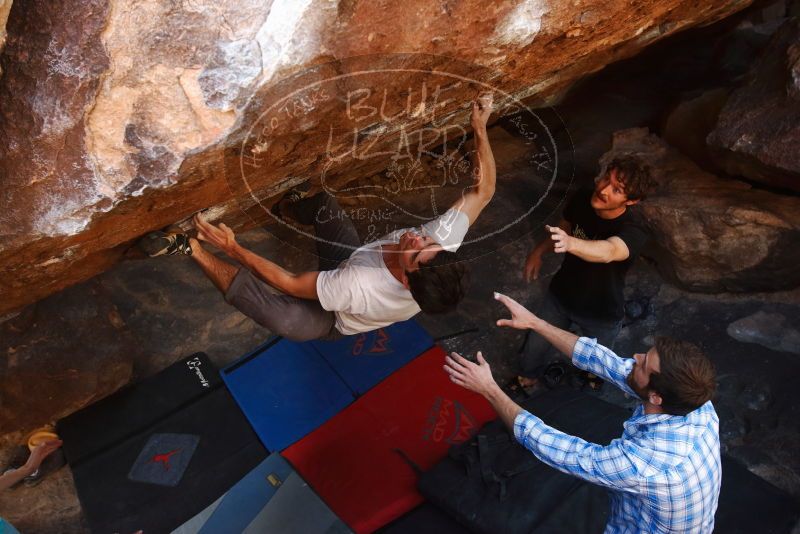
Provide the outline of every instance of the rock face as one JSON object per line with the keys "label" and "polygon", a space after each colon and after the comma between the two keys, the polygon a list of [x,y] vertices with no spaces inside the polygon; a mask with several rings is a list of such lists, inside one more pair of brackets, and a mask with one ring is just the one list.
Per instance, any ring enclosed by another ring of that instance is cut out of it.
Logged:
{"label": "rock face", "polygon": [[341,183],[385,169],[399,150],[384,150],[418,133],[417,154],[442,143],[450,129],[462,129],[469,121],[465,104],[480,90],[495,89],[500,114],[513,114],[516,98],[531,98],[538,104],[555,102],[578,79],[684,28],[718,20],[749,5],[749,0],[715,0],[699,4],[686,0],[619,2],[548,3],[540,0],[441,2],[362,2],[318,0],[278,1],[197,1],[193,2],[88,0],[55,12],[51,2],[35,0],[15,4],[7,22],[8,38],[0,63],[5,73],[0,82],[0,172],[4,194],[0,200],[0,316],[108,268],[123,256],[134,240],[146,232],[180,220],[201,209],[213,207],[211,219],[222,217],[237,228],[266,220],[262,204],[299,181]]}
{"label": "rock face", "polygon": [[[194,352],[206,352],[219,369],[263,342],[271,334],[227,304],[222,296],[188,257],[171,257],[152,262],[128,262],[99,276],[28,306],[17,316],[0,324],[0,428],[0,433],[15,431],[26,432],[59,419],[115,391],[130,381],[149,375]],[[241,235],[240,242],[268,258],[281,244],[265,231]]]}
{"label": "rock face", "polygon": [[635,128],[615,133],[612,150],[602,157],[606,160],[616,154],[629,153],[641,157],[651,165],[659,189],[639,206],[652,232],[660,269],[664,275],[691,290],[710,292],[730,291],[735,292],[786,289],[800,286],[800,249],[796,246],[800,239],[800,198],[753,189],[744,182],[719,178],[703,171],[659,138],[644,129]]}
{"label": "rock face", "polygon": [[[0,51],[1,53],[5,45],[6,35],[6,28],[5,30],[6,23],[12,4],[12,0],[0,0]],[[0,76],[2,76],[2,67],[0,64]]]}
{"label": "rock face", "polygon": [[132,360],[137,357],[139,343],[127,332],[119,311],[96,285],[79,292],[72,288],[36,305],[27,307],[22,313],[0,325],[0,373],[4,377],[0,394],[0,426],[5,432],[14,431],[28,432],[68,414],[119,389],[130,380],[132,372]]}
{"label": "rock face", "polygon": [[708,138],[708,143],[712,147],[715,161],[729,174],[742,176],[778,187],[800,191],[800,83],[800,19],[794,18],[785,23],[777,33],[751,73],[749,83],[733,93],[720,113],[718,124]]}

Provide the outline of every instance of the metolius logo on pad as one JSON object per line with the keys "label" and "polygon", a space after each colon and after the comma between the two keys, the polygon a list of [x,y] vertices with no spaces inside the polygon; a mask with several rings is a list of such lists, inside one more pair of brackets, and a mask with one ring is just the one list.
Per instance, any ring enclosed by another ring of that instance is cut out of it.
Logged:
{"label": "metolius logo on pad", "polygon": [[197,357],[195,357],[187,361],[187,366],[194,371],[200,382],[203,387],[210,387],[208,380],[206,379],[201,370],[202,361]]}
{"label": "metolius logo on pad", "polygon": [[[572,148],[565,126],[551,108],[530,109],[519,97],[532,95],[526,85],[485,67],[431,55],[411,54],[358,56],[314,67],[280,80],[250,100],[243,117],[242,142],[225,159],[226,179],[247,214],[259,209],[277,224],[271,225],[277,236],[287,240],[287,229],[312,239],[322,240],[312,229],[271,212],[270,205],[283,193],[305,181],[336,198],[342,213],[319,212],[318,223],[346,217],[352,220],[365,244],[401,228],[417,227],[442,215],[475,186],[479,175],[471,124],[472,103],[481,94],[492,93],[494,102],[488,137],[504,174],[498,174],[497,191],[509,188],[502,205],[490,205],[480,223],[471,230],[463,244],[481,243],[466,255],[483,255],[540,226],[556,207],[560,198],[544,204],[546,197],[564,193],[572,179]],[[437,233],[448,234],[450,221],[441,221]],[[523,172],[514,174],[511,157]],[[353,244],[329,243],[353,249]]]}

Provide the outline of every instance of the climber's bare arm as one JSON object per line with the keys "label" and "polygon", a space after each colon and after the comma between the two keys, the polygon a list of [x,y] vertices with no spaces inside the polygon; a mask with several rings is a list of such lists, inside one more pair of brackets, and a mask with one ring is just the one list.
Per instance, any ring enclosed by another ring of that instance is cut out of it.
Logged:
{"label": "climber's bare arm", "polygon": [[198,231],[198,239],[216,246],[227,255],[241,264],[265,282],[285,294],[306,299],[318,299],[316,288],[317,278],[320,272],[316,271],[303,272],[296,274],[286,270],[268,259],[264,258],[240,245],[236,240],[233,231],[222,222],[218,227],[205,221],[199,214],[193,218]]}
{"label": "climber's bare arm", "polygon": [[319,272],[315,271],[293,273],[237,244],[235,248],[228,255],[246,267],[262,280],[283,293],[295,297],[314,300],[318,299],[316,285]]}
{"label": "climber's bare arm", "polygon": [[470,226],[474,223],[482,211],[490,202],[495,192],[496,182],[496,165],[488,137],[486,125],[493,108],[493,98],[491,93],[481,95],[473,104],[471,120],[476,145],[475,182],[474,186],[470,190],[452,206],[467,215]]}

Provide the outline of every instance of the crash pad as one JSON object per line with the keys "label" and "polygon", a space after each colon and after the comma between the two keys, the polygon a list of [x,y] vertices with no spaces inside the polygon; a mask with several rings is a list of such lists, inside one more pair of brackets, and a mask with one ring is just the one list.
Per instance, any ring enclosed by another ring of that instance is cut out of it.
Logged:
{"label": "crash pad", "polygon": [[273,453],[245,476],[221,497],[205,510],[174,531],[173,534],[204,534],[235,533],[282,534],[286,533],[307,534],[328,534],[351,532],[331,511],[311,489],[308,485],[278,453]]}
{"label": "crash pad", "polygon": [[279,451],[312,431],[353,401],[354,395],[329,364],[320,355],[310,343],[298,343],[278,338],[259,348],[223,370],[222,375],[224,382],[263,443],[271,451]]}
{"label": "crash pad", "polygon": [[[92,532],[169,532],[208,506],[266,457],[267,453],[233,399],[218,378],[218,372],[207,358],[192,356],[121,392],[101,400],[59,423],[59,431],[73,437],[79,428],[85,435],[80,447],[73,448],[71,468],[82,510]],[[190,387],[193,380],[200,389]]]}
{"label": "crash pad", "polygon": [[435,346],[396,371],[319,428],[285,450],[283,454],[339,517],[356,532],[371,532],[402,515],[421,503],[423,499],[416,489],[417,476],[416,469],[428,469],[446,454],[450,446],[467,440],[482,424],[495,416],[491,406],[483,398],[453,384],[443,369],[446,354],[440,347]]}
{"label": "crash pad", "polygon": [[369,332],[345,337],[334,341],[315,341],[310,343],[331,366],[356,396],[361,395],[401,367],[432,347],[434,343],[430,335],[413,319]]}
{"label": "crash pad", "polygon": [[68,462],[74,467],[84,460],[133,435],[203,395],[221,383],[218,370],[204,353],[196,353],[169,366],[156,374],[127,386],[109,396],[82,409],[58,421],[57,432],[64,442],[62,448]]}

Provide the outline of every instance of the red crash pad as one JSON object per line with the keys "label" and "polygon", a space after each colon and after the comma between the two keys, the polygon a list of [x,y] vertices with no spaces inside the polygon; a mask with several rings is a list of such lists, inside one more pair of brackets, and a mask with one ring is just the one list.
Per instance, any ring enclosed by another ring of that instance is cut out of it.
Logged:
{"label": "red crash pad", "polygon": [[416,491],[417,475],[403,455],[423,470],[429,469],[445,456],[450,446],[467,440],[486,422],[494,418],[495,414],[490,405],[482,397],[453,384],[443,369],[446,354],[440,347],[434,347],[394,373],[316,430],[283,451],[283,455],[341,519],[357,532],[372,532],[420,504],[424,498]]}

